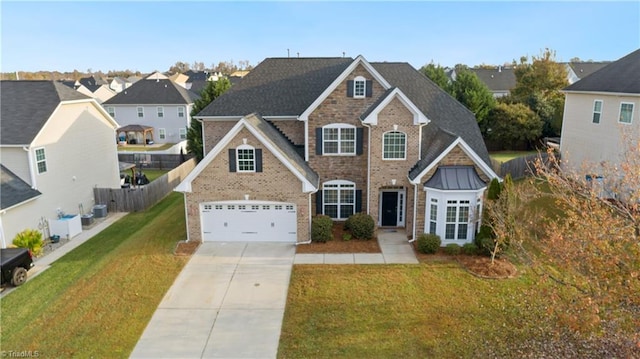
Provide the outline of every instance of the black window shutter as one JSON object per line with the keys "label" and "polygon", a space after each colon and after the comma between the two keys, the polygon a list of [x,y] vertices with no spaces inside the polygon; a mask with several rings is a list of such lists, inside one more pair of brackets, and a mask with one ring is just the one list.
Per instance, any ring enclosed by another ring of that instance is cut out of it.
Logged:
{"label": "black window shutter", "polygon": [[236,150],[234,149],[230,149],[228,150],[229,156],[229,172],[236,172]]}
{"label": "black window shutter", "polygon": [[255,149],[255,171],[257,172],[261,172],[263,171],[262,166],[262,149]]}
{"label": "black window shutter", "polygon": [[356,155],[362,155],[363,153],[363,128],[357,128],[356,131]]}
{"label": "black window shutter", "polygon": [[323,153],[323,129],[321,128],[316,128],[316,154],[318,155],[322,155]]}
{"label": "black window shutter", "polygon": [[372,80],[366,80],[366,97],[372,97]]}
{"label": "black window shutter", "polygon": [[362,190],[356,190],[355,199],[355,213],[361,213],[362,211]]}
{"label": "black window shutter", "polygon": [[354,95],[354,81],[352,80],[348,80],[347,83],[347,97],[353,97]]}
{"label": "black window shutter", "polygon": [[322,189],[320,189],[320,190],[316,192],[316,214],[319,215],[323,214],[322,205]]}

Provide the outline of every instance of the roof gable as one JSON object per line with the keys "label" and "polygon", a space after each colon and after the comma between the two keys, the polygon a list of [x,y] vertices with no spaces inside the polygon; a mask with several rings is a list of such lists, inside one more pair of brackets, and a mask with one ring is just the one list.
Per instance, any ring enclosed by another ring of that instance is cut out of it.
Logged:
{"label": "roof gable", "polygon": [[384,93],[369,109],[362,114],[360,118],[363,122],[368,124],[377,125],[378,117],[379,113],[396,97],[413,115],[414,120],[413,125],[424,124],[430,122],[427,118],[399,88],[391,88]]}
{"label": "roof gable", "polygon": [[306,163],[298,154],[288,141],[269,123],[257,114],[250,114],[238,121],[234,126],[198,164],[176,188],[175,191],[180,192],[191,192],[191,184],[197,177],[222,151],[235,136],[244,128],[248,130],[277,158],[302,182],[302,188],[304,192],[315,192],[318,188],[319,177]]}
{"label": "roof gable", "polygon": [[568,92],[580,92],[584,91],[589,92],[604,92],[634,94],[640,94],[640,48],[616,61],[609,64],[567,87],[564,90]]}
{"label": "roof gable", "polygon": [[32,188],[29,184],[24,181],[3,165],[0,164],[0,209],[5,210],[35,198],[41,195],[41,192]]}
{"label": "roof gable", "polygon": [[103,103],[106,105],[134,105],[151,104],[155,105],[184,104],[192,104],[199,96],[168,79],[152,79],[148,78],[136,82],[132,85]]}
{"label": "roof gable", "polygon": [[0,145],[29,145],[33,140],[54,112],[61,102],[65,101],[86,100],[91,100],[91,98],[78,92],[59,82],[47,81],[0,81]]}

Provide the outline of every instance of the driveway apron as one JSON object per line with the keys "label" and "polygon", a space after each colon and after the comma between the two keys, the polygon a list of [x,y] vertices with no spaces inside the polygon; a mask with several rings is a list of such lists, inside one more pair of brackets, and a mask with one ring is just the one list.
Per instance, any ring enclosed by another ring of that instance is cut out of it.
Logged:
{"label": "driveway apron", "polygon": [[296,247],[289,243],[210,242],[201,244],[165,296],[150,321],[132,353],[131,358],[276,358],[293,261]]}

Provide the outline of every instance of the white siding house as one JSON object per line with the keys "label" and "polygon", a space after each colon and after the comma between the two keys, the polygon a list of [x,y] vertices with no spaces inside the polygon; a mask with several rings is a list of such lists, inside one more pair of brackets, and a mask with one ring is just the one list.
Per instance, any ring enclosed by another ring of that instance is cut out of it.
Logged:
{"label": "white siding house", "polygon": [[[91,212],[94,204],[93,187],[119,188],[120,184],[115,132],[118,125],[95,100],[87,97],[61,84],[48,81],[2,81],[0,153],[2,160],[2,209],[0,213],[0,224],[2,231],[2,247],[9,245],[15,235],[25,229],[43,229],[42,222],[48,220],[56,220],[60,213],[77,215]],[[24,191],[18,191],[11,183],[21,183],[37,192],[38,196],[24,196]],[[57,233],[43,233],[48,236]]]}

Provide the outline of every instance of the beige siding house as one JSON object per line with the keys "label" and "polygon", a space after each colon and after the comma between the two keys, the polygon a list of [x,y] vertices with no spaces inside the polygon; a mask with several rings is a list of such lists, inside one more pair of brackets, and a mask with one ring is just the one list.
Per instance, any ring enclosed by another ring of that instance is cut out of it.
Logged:
{"label": "beige siding house", "polygon": [[564,168],[585,176],[610,176],[612,173],[603,173],[604,168],[621,163],[629,148],[640,141],[640,50],[636,50],[628,55],[607,65],[599,70],[571,85],[564,90],[566,95],[561,142],[562,161]]}
{"label": "beige siding house", "polygon": [[323,213],[336,221],[344,221],[352,214],[362,212],[371,215],[379,228],[402,231],[414,239],[421,233],[428,232],[441,235],[443,245],[451,243],[463,244],[473,241],[480,218],[483,195],[489,181],[498,176],[491,170],[489,157],[473,114],[407,63],[371,63],[361,56],[354,58],[267,58],[229,90],[195,116],[203,125],[204,158],[176,190],[185,194],[189,241],[278,241],[301,243],[309,242],[312,217]]}
{"label": "beige siding house", "polygon": [[[94,205],[93,187],[120,188],[119,171],[115,138],[116,123],[97,102],[61,84],[48,81],[2,81],[0,153],[2,160],[2,208],[0,212],[0,224],[2,228],[2,247],[9,245],[16,234],[25,229],[39,229],[46,231],[44,222],[57,220],[61,214],[76,215],[90,213]],[[46,235],[59,234],[50,232]]]}

